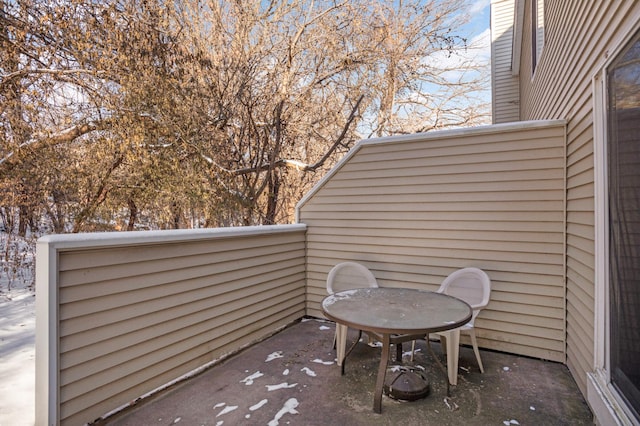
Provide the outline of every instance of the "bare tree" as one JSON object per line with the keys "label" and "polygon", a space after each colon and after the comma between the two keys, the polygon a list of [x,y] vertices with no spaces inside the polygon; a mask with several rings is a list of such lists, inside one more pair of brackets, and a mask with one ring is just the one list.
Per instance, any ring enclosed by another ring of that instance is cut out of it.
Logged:
{"label": "bare tree", "polygon": [[465,19],[463,0],[432,1],[418,0],[388,2],[356,0],[187,1],[169,2],[109,0],[105,1],[44,2],[26,0],[2,3],[0,10],[0,199],[24,212],[22,223],[33,223],[45,216],[56,232],[113,229],[159,228],[284,223],[292,219],[293,205],[359,138],[474,124],[485,117],[484,107],[472,97],[488,82],[476,63],[463,58],[451,61],[468,44],[455,33]]}

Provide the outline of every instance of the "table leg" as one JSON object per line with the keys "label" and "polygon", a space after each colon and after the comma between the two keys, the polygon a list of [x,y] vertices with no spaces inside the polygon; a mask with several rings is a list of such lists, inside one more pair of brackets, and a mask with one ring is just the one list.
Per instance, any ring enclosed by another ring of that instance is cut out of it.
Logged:
{"label": "table leg", "polygon": [[382,350],[379,368],[376,382],[376,386],[374,396],[374,412],[381,414],[381,404],[382,396],[386,373],[390,350],[390,335],[386,333],[382,335]]}
{"label": "table leg", "polygon": [[346,346],[347,330],[348,330],[347,326],[342,324],[336,323],[336,351],[337,365],[342,367],[345,359]]}

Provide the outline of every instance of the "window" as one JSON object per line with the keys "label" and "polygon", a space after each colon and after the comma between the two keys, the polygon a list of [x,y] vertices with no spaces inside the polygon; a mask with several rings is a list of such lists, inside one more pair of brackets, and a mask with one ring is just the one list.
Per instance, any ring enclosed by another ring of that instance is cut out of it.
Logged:
{"label": "window", "polygon": [[607,114],[606,157],[608,205],[609,326],[609,363],[611,384],[631,409],[636,418],[640,418],[640,34],[637,34],[615,58],[607,70]]}
{"label": "window", "polygon": [[535,72],[535,70],[544,45],[544,0],[531,0],[532,7],[531,14],[531,19],[532,29],[531,34],[532,56],[532,76]]}

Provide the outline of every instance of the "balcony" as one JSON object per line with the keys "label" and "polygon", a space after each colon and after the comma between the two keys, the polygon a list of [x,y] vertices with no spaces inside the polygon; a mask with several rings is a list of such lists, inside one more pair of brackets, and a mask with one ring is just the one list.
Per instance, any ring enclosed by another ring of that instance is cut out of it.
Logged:
{"label": "balcony", "polygon": [[[344,377],[333,361],[336,353],[332,350],[333,324],[315,320],[304,319],[196,376],[169,388],[98,424],[114,426],[160,424],[233,424],[376,425],[473,424],[478,425],[557,424],[585,425],[592,424],[591,413],[566,367],[561,364],[497,352],[482,351],[485,373],[479,371],[471,348],[461,349],[459,384],[451,389],[449,398],[446,394],[446,374],[428,354],[424,342],[418,343],[414,363],[426,367],[430,383],[430,393],[426,398],[408,402],[383,397],[382,414],[375,414],[372,409],[373,392],[381,348],[359,344],[347,360]],[[437,343],[431,343],[438,360],[443,360]],[[405,364],[412,364],[406,352],[404,359]],[[355,331],[349,338],[357,338]]]}
{"label": "balcony", "polygon": [[[583,398],[586,379],[574,362],[567,364],[567,305],[564,122],[543,122],[451,131],[361,142],[298,206],[297,224],[260,227],[48,236],[37,242],[36,424],[85,424],[128,406],[148,393],[156,394],[138,407],[99,421],[126,424],[144,424],[150,421],[135,416],[150,412],[161,422],[236,424],[273,422],[283,408],[281,421],[299,424],[362,423],[390,424],[417,418],[481,424],[503,422],[581,424],[592,420]],[[435,362],[419,352],[417,360],[431,369],[432,396],[417,402],[401,403],[385,398],[382,416],[371,412],[378,349],[361,345],[348,361],[346,375],[342,378],[337,367],[312,362],[316,358],[331,363],[332,324],[322,330],[315,320],[298,323],[301,318],[321,318],[319,303],[324,296],[326,275],[332,265],[343,260],[359,261],[372,269],[380,285],[435,290],[446,274],[459,267],[476,266],[486,270],[494,283],[491,302],[475,323],[487,371],[479,375],[471,353],[463,349],[459,384],[445,402],[444,379]],[[264,394],[265,386],[286,382],[297,386]],[[264,374],[250,386],[241,381],[258,371]],[[281,351],[283,356],[265,364],[267,355]],[[296,398],[299,407],[286,409],[289,398]],[[270,409],[254,408],[267,398]],[[571,330],[574,339],[580,339],[580,330]]]}

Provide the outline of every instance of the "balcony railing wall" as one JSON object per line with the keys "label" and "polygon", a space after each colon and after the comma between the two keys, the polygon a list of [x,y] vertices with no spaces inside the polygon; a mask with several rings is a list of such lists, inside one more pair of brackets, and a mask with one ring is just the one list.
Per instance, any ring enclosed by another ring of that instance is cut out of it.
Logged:
{"label": "balcony railing wall", "polygon": [[280,226],[181,231],[145,232],[48,236],[38,242],[37,263],[36,424],[83,424],[94,420],[182,376],[271,334],[305,314],[305,225]]}
{"label": "balcony railing wall", "polygon": [[458,268],[474,266],[485,270],[493,280],[490,305],[482,312],[475,323],[480,347],[565,362],[566,333],[565,212],[565,124],[562,120],[505,124],[361,141],[333,171],[303,199],[298,207],[298,220],[307,225],[307,314],[321,316],[319,303],[326,294],[325,283],[327,273],[335,263],[345,260],[360,261],[373,271],[381,286],[395,286],[435,290],[446,276]]}

